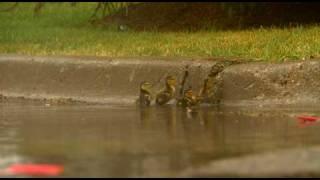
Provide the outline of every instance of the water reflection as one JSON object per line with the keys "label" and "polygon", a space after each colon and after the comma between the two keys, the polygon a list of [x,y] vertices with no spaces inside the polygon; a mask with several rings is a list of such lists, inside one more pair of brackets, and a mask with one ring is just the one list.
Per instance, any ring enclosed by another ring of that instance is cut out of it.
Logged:
{"label": "water reflection", "polygon": [[20,125],[16,122],[11,122],[9,117],[8,119],[8,113],[7,111],[3,109],[2,104],[0,104],[0,169],[1,169],[13,163],[15,163],[20,162],[24,160],[17,152],[17,148],[18,150],[17,144],[19,143],[20,139],[17,134],[18,134],[18,128],[16,128]]}
{"label": "water reflection", "polygon": [[1,106],[0,111],[1,115],[0,126],[0,157],[19,157],[25,161],[41,163],[51,163],[64,164],[66,171],[64,176],[71,177],[147,177],[170,176],[187,167],[200,165],[211,160],[286,147],[303,146],[320,143],[320,138],[318,134],[320,127],[316,125],[300,128],[298,122],[291,115],[293,111],[287,110],[266,110],[262,111],[224,107],[202,107],[196,114],[188,114],[181,108],[169,106],[140,108],[136,107],[73,106],[57,106],[47,107],[43,106],[13,105],[11,106]]}

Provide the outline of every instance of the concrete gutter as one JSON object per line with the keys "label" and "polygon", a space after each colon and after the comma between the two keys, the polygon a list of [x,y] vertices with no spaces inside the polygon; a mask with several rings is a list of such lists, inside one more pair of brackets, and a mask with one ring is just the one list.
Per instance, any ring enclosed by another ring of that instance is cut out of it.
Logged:
{"label": "concrete gutter", "polygon": [[226,159],[222,160],[214,161],[203,166],[196,168],[191,168],[187,169],[181,173],[178,177],[246,177],[250,178],[257,177],[313,177],[319,177],[320,159],[320,146],[312,146],[314,147],[289,149],[255,154],[242,157]]}
{"label": "concrete gutter", "polygon": [[[154,83],[157,90],[162,87],[165,76],[169,74],[174,75],[181,79],[184,66],[190,64],[190,82],[195,90],[199,89],[210,68],[217,61],[200,59],[182,58],[169,59],[167,58],[108,58],[86,57],[40,57],[8,55],[2,55],[0,58],[0,95],[7,97],[21,97],[29,99],[57,99],[62,98],[91,103],[132,104],[138,96],[140,82],[144,80]],[[227,67],[221,76],[223,82],[220,88],[222,103],[226,104],[259,103],[283,103],[287,104],[308,103],[318,103],[320,95],[320,61],[305,61],[303,62],[294,62],[281,64],[261,63],[249,63],[234,65]]]}

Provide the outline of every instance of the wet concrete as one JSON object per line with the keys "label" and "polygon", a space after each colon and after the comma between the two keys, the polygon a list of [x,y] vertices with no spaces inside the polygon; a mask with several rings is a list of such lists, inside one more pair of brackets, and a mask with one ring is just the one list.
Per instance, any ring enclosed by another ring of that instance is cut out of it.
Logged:
{"label": "wet concrete", "polygon": [[296,62],[289,62],[280,64],[264,63],[251,63],[232,66],[225,70],[222,78],[224,82],[223,91],[223,100],[234,104],[238,102],[258,102],[272,104],[315,104],[320,102],[320,79],[318,78],[320,75],[320,61],[298,61]]}
{"label": "wet concrete", "polygon": [[[182,172],[189,168],[196,169],[206,165],[213,161],[218,162],[224,159],[235,158],[251,154],[297,147],[309,147],[320,143],[319,130],[319,124],[303,127],[297,122],[295,116],[303,113],[310,114],[319,113],[319,107],[280,107],[274,108],[268,107],[260,108],[213,106],[202,107],[198,114],[189,115],[182,109],[171,106],[143,108],[143,109],[133,106],[86,105],[58,105],[46,106],[39,102],[24,101],[17,103],[0,103],[0,169],[14,163],[51,163],[64,165],[65,171],[62,177],[180,177]],[[230,171],[236,169],[240,171],[241,167],[236,168],[239,164],[230,163]],[[253,166],[244,160],[243,168]],[[299,173],[304,172],[304,166],[300,166]],[[304,163],[309,163],[307,158]],[[311,155],[315,158],[319,157]]]}
{"label": "wet concrete", "polygon": [[[50,57],[17,56],[13,55],[2,55],[0,58],[0,94],[6,97],[20,97],[30,99],[53,99],[53,101],[68,102],[68,99],[79,102],[94,103],[125,104],[133,104],[139,93],[138,87],[141,81],[149,81],[154,84],[155,90],[159,90],[163,84],[165,76],[169,74],[176,76],[181,81],[184,65],[190,65],[190,78],[189,84],[198,92],[211,66],[215,64],[217,59],[205,60],[206,59],[176,58],[108,58],[86,57],[60,57],[56,56]],[[218,93],[222,103],[232,105],[252,103],[265,104],[315,104],[319,102],[320,93],[319,89],[320,61],[302,61],[279,64],[273,63],[245,63],[228,66],[220,75],[222,82]]]}
{"label": "wet concrete", "polygon": [[48,99],[69,98],[80,101],[92,103],[133,104],[138,95],[139,91],[139,85],[143,80],[152,82],[156,90],[162,88],[164,82],[164,78],[169,74],[179,77],[183,73],[183,69],[186,64],[191,64],[190,71],[192,75],[190,79],[195,88],[199,88],[203,82],[200,79],[206,75],[206,72],[214,62],[206,61],[200,61],[189,59],[171,59],[151,58],[145,59],[141,58],[137,59],[132,58],[114,59],[91,57],[37,57],[15,56],[0,56],[0,92],[3,96],[10,97],[21,97],[35,99]]}
{"label": "wet concrete", "polygon": [[[269,176],[315,176],[319,175],[316,169],[318,156],[313,154],[318,153],[318,146],[313,149],[306,148],[320,143],[318,124],[302,127],[296,120],[296,116],[302,114],[315,115],[319,114],[319,75],[320,61],[303,61],[280,64],[272,63],[242,63],[228,66],[218,77],[221,81],[217,97],[221,100],[220,104],[202,105],[198,112],[192,115],[177,107],[170,105],[162,107],[152,107],[141,109],[133,105],[138,95],[140,82],[144,80],[154,83],[156,89],[160,89],[166,75],[176,75],[180,81],[185,65],[190,65],[190,84],[197,91],[200,87],[209,70],[218,60],[214,59],[209,60],[184,58],[118,58],[114,59],[91,57],[42,57],[3,55],[0,60],[0,167],[16,162],[60,163],[66,167],[65,177],[116,177],[211,176]],[[296,148],[307,147],[303,149],[263,155],[240,157],[245,155],[282,149]],[[299,159],[292,158],[307,153]],[[288,167],[291,163],[297,163],[292,168]],[[271,162],[272,166],[263,165]],[[314,158],[314,163],[308,162]],[[254,166],[256,172],[251,171]],[[241,158],[232,160],[228,158]]]}
{"label": "wet concrete", "polygon": [[296,148],[283,150],[279,150],[272,152],[250,155],[243,157],[233,158],[216,161],[207,164],[201,167],[193,168],[189,168],[182,173],[177,177],[237,177],[260,178],[266,177],[270,178],[281,177],[320,177],[320,170],[319,172],[320,165],[320,145],[304,148]]}

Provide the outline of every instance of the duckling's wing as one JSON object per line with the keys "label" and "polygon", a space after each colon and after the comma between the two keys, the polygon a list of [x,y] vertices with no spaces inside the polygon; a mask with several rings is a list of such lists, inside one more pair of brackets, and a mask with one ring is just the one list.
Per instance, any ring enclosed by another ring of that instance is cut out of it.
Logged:
{"label": "duckling's wing", "polygon": [[144,95],[140,95],[140,105],[144,105],[149,106],[151,104],[152,98],[149,94],[142,94]]}
{"label": "duckling's wing", "polygon": [[168,102],[171,98],[170,94],[166,92],[161,92],[163,93],[159,93],[156,97],[156,103],[160,105],[162,105]]}

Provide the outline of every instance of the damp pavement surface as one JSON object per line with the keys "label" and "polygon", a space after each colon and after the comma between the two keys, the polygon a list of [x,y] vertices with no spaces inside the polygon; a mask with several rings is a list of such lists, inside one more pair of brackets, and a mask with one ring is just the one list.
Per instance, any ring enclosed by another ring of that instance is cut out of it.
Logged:
{"label": "damp pavement surface", "polygon": [[212,59],[190,58],[178,57],[180,58],[148,58],[150,57],[126,58],[84,57],[37,56],[0,55],[0,97],[45,100],[49,99],[64,103],[82,102],[94,104],[133,104],[136,98],[139,94],[139,85],[144,81],[150,82],[153,86],[153,91],[156,92],[163,88],[165,79],[168,75],[172,75],[181,83],[185,67],[189,66],[189,75],[186,83],[186,87],[191,86],[196,93],[202,88],[211,68],[219,61],[228,62],[223,71],[216,76],[217,86],[209,82],[209,86],[216,86],[217,90],[215,97],[209,98],[210,103],[219,101],[224,104],[241,104],[247,101],[258,104],[288,104],[292,105],[311,104],[319,104],[320,100],[320,62],[318,58],[311,61],[296,61],[280,63],[262,62],[252,62],[222,59]]}
{"label": "damp pavement surface", "polygon": [[0,170],[16,163],[45,163],[62,165],[65,170],[61,177],[276,177],[317,177],[320,173],[320,138],[319,134],[320,123],[316,122],[304,124],[297,120],[298,115],[320,116],[320,83],[319,78],[320,60],[281,63],[253,62],[230,63],[216,78],[219,85],[216,92],[217,96],[207,102],[220,102],[219,106],[214,104],[201,106],[197,113],[189,114],[184,110],[173,105],[160,107],[154,106],[141,109],[134,104],[139,94],[139,85],[143,80],[153,83],[155,92],[163,87],[165,76],[174,75],[180,83],[185,67],[189,66],[189,77],[187,82],[195,91],[199,91],[212,66],[218,63],[218,59],[189,59],[181,57],[176,59],[158,58],[108,58],[86,57],[61,57],[57,56],[43,57],[8,55],[0,55]]}
{"label": "damp pavement surface", "polygon": [[[294,176],[308,172],[314,173],[320,165],[319,148],[312,149],[320,143],[320,122],[306,125],[300,124],[296,116],[304,114],[309,115],[316,115],[320,113],[318,106],[255,106],[251,105],[243,106],[202,106],[196,114],[187,114],[184,110],[171,105],[160,107],[154,106],[142,109],[131,105],[120,106],[110,105],[49,105],[42,102],[33,102],[24,101],[20,102],[0,102],[0,169],[15,163],[46,163],[63,165],[65,170],[61,177],[187,177],[206,176],[210,177],[221,176],[261,176],[265,177],[278,176]],[[276,153],[280,151],[280,155],[265,155],[265,153]],[[275,172],[267,167],[279,167]],[[289,159],[290,153],[294,158]]]}

